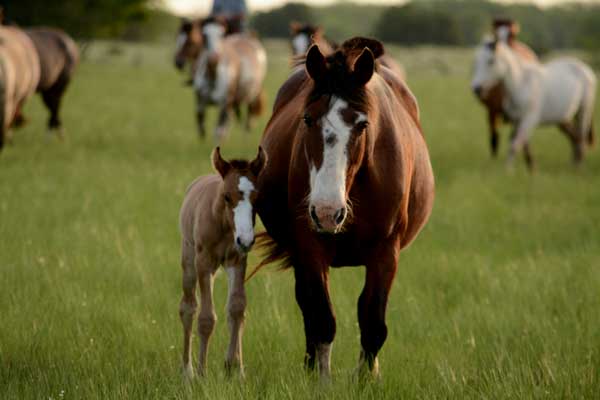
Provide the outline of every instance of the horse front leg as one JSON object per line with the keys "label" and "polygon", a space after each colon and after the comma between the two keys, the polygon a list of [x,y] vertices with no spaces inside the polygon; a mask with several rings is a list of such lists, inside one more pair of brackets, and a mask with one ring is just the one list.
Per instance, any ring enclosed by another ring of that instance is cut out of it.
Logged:
{"label": "horse front leg", "polygon": [[197,306],[196,296],[195,291],[197,283],[197,272],[194,263],[194,250],[192,246],[183,242],[181,261],[183,271],[182,282],[183,295],[179,307],[179,313],[183,328],[183,352],[182,356],[183,368],[183,373],[185,377],[189,379],[193,378],[194,372],[193,372],[191,351],[192,349],[192,331],[194,316]]}
{"label": "horse front leg", "polygon": [[490,145],[491,153],[492,157],[496,158],[498,153],[499,139],[499,134],[497,129],[498,127],[498,113],[490,108],[488,111],[488,121],[490,133]]}
{"label": "horse front leg", "polygon": [[200,345],[198,365],[198,369],[199,375],[204,376],[207,370],[207,356],[210,337],[213,333],[217,318],[214,308],[213,299],[213,292],[214,274],[216,270],[216,266],[206,259],[198,254],[196,256],[196,266],[200,291],[200,297],[201,303],[200,312],[198,316],[198,331],[200,338]]}
{"label": "horse front leg", "polygon": [[314,370],[316,364],[318,363],[321,379],[329,379],[331,373],[330,368],[330,357],[332,344],[336,331],[336,322],[329,295],[328,274],[328,266],[301,263],[294,265],[296,299],[303,315],[306,340],[305,367],[310,371]]}
{"label": "horse front leg", "polygon": [[535,127],[538,123],[538,119],[536,115],[532,114],[517,122],[512,135],[510,148],[507,160],[507,167],[511,168],[515,156],[529,141],[532,132]]}
{"label": "horse front leg", "polygon": [[359,359],[358,372],[359,376],[365,376],[370,375],[374,377],[379,377],[379,371],[377,355],[387,337],[387,328],[385,319],[388,297],[397,268],[399,249],[399,242],[381,244],[373,254],[366,266],[366,277],[364,287],[358,302],[358,318],[361,335],[361,350]]}
{"label": "horse front leg", "polygon": [[196,119],[199,137],[202,139],[206,137],[205,122],[205,117],[206,103],[204,99],[201,95],[197,93],[196,106]]}
{"label": "horse front leg", "polygon": [[216,143],[220,144],[225,137],[226,137],[230,114],[230,105],[224,103],[221,107],[219,114],[217,126],[215,129],[215,139]]}
{"label": "horse front leg", "polygon": [[244,258],[238,265],[227,267],[226,270],[228,277],[228,295],[227,304],[228,322],[230,333],[230,341],[225,362],[225,368],[228,375],[231,375],[235,368],[239,370],[240,377],[244,377],[242,350],[242,338],[245,315],[246,303],[246,296],[244,283],[247,260]]}

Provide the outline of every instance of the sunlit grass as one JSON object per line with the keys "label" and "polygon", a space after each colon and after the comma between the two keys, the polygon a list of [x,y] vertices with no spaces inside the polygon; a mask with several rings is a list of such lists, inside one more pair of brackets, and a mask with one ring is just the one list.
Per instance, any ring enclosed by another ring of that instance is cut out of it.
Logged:
{"label": "sunlit grass", "polygon": [[[437,181],[435,208],[429,223],[412,247],[403,253],[388,309],[389,336],[381,354],[382,381],[365,385],[352,381],[360,347],[355,307],[365,274],[361,268],[332,270],[332,297],[337,312],[338,332],[333,350],[333,384],[324,386],[302,370],[303,332],[301,317],[293,297],[293,274],[265,269],[247,284],[249,305],[244,346],[247,380],[243,383],[225,379],[222,367],[228,332],[223,314],[227,281],[219,276],[214,293],[219,317],[209,359],[210,375],[188,388],[179,376],[181,329],[177,312],[180,295],[178,212],[185,188],[196,175],[211,172],[209,157],[213,142],[198,140],[194,123],[192,94],[172,67],[170,49],[150,46],[129,46],[100,43],[90,47],[63,104],[67,142],[45,139],[46,112],[37,97],[28,104],[29,125],[15,134],[15,144],[0,155],[0,398],[101,398],[368,398],[596,398],[599,392],[600,328],[598,321],[600,278],[600,156],[595,148],[578,171],[571,166],[569,144],[554,128],[536,130],[532,145],[539,169],[533,176],[526,172],[521,161],[512,175],[506,172],[502,160],[490,160],[484,112],[468,91],[469,50],[393,49],[393,53],[407,66],[409,82],[418,99]],[[253,157],[268,115],[263,117],[249,136],[235,123],[223,151],[225,157]],[[288,46],[282,42],[270,42],[267,90],[270,104],[288,71]],[[211,113],[208,124],[210,133],[215,115]],[[502,136],[504,155],[508,134]]]}

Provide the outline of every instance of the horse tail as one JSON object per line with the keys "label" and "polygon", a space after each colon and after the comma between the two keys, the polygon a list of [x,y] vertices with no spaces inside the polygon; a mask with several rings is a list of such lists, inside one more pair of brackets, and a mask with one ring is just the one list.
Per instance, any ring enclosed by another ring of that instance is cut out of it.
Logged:
{"label": "horse tail", "polygon": [[257,248],[262,251],[264,257],[248,276],[245,280],[246,283],[249,280],[266,265],[276,262],[281,262],[281,269],[286,269],[292,266],[291,260],[287,249],[282,245],[278,243],[266,232],[261,232],[256,235]]}
{"label": "horse tail", "polygon": [[264,91],[261,90],[261,91],[256,98],[249,103],[248,107],[248,111],[251,115],[255,116],[259,116],[260,115],[264,112],[265,104],[266,101]]}

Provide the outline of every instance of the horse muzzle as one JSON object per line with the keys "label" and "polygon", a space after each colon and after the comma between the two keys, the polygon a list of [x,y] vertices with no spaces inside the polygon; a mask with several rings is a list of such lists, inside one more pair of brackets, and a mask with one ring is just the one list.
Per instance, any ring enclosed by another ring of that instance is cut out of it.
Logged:
{"label": "horse muzzle", "polygon": [[309,208],[310,217],[317,231],[325,233],[339,233],[347,215],[347,211],[346,207],[338,207],[327,205],[312,204]]}

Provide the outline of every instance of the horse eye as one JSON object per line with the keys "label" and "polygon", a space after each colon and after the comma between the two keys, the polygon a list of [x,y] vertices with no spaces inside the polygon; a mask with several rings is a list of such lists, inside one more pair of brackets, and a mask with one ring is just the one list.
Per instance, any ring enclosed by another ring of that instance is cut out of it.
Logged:
{"label": "horse eye", "polygon": [[304,114],[303,119],[305,125],[309,127],[312,126],[313,120],[312,122],[312,118],[308,114]]}
{"label": "horse eye", "polygon": [[225,194],[224,197],[224,199],[227,204],[231,204],[231,197],[227,194]]}

